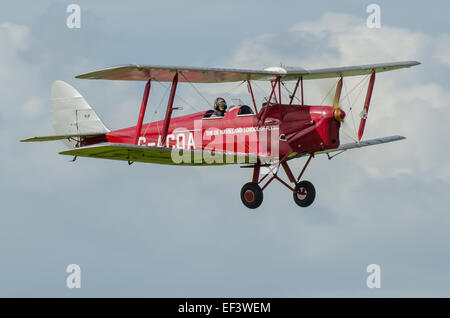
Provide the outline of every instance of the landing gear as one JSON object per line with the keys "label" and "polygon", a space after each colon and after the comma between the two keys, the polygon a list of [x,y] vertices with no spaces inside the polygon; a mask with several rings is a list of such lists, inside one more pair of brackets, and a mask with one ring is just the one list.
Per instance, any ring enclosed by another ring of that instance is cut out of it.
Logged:
{"label": "landing gear", "polygon": [[295,189],[296,191],[298,191],[293,193],[293,198],[296,204],[302,207],[307,207],[312,204],[315,198],[316,192],[315,194],[315,189],[312,183],[308,181],[304,180],[296,184]]}
{"label": "landing gear", "polygon": [[[312,152],[296,180],[288,165],[287,160],[288,156],[287,155],[282,158],[275,164],[269,167],[269,171],[260,179],[260,172],[261,164],[259,160],[257,162],[253,167],[253,177],[252,182],[246,183],[241,190],[241,199],[244,205],[249,208],[252,209],[258,208],[261,204],[263,200],[263,190],[275,179],[292,191],[294,200],[296,204],[302,207],[308,207],[313,203],[316,194],[315,189],[311,182],[307,181],[303,181],[299,182],[310,161],[315,156]],[[278,171],[280,166],[282,166],[288,177],[290,182],[294,183],[294,187],[292,187],[278,176]],[[261,188],[259,184],[270,175],[272,175]]]}
{"label": "landing gear", "polygon": [[261,188],[258,184],[253,182],[249,182],[244,185],[241,190],[241,199],[244,205],[249,208],[252,209],[258,208],[261,204],[263,200],[263,192]]}

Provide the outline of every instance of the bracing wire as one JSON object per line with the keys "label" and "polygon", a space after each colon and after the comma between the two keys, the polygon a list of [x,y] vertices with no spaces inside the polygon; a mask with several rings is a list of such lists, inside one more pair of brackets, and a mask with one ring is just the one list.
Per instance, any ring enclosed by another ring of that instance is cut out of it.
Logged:
{"label": "bracing wire", "polygon": [[[361,79],[359,83],[350,90],[344,98],[350,95],[357,87],[361,85],[361,83],[362,83],[369,78],[369,75],[367,75]],[[358,98],[362,91],[361,90],[357,97]],[[355,100],[356,102],[356,99]]]}
{"label": "bracing wire", "polygon": [[[289,101],[292,95],[292,92],[288,89],[284,82],[281,82],[284,88],[288,93],[289,99]],[[294,94],[294,99],[296,99],[300,105],[301,102],[300,99],[295,95]]]}
{"label": "bracing wire", "polygon": [[179,74],[181,74],[186,81],[187,82],[191,85],[198,94],[206,101],[207,105],[211,105],[210,101],[208,101],[208,99],[204,97],[201,93],[195,86],[194,84],[189,81],[188,80],[181,71]]}
{"label": "bracing wire", "polygon": [[[261,91],[262,93],[262,95],[266,95],[266,92],[258,85],[256,81],[251,82],[253,83],[254,87],[255,87]],[[266,99],[268,96],[265,96]]]}
{"label": "bracing wire", "polygon": [[[166,96],[168,92],[169,88],[169,86],[166,86],[161,83],[162,82],[156,82],[160,85],[165,88],[165,91],[160,100],[158,105],[154,111],[154,112],[152,113],[156,115],[162,104],[162,103]],[[145,130],[143,135],[145,135],[150,125],[147,125],[146,129]],[[159,128],[158,121],[157,122],[155,117],[155,120],[157,124],[157,129],[159,132]]]}
{"label": "bracing wire", "polygon": [[[188,102],[178,94],[176,94],[176,97],[179,98],[179,99],[190,107],[197,111],[203,111],[199,109],[190,103]],[[161,86],[166,88],[167,90],[169,87],[170,86],[165,86],[163,83],[159,82],[158,82]]]}
{"label": "bracing wire", "polygon": [[356,131],[356,127],[354,118],[353,105],[351,102],[347,88],[347,87],[345,84],[344,87],[346,93],[345,98],[346,98],[349,105],[349,115],[351,118],[355,135],[356,136],[357,136]]}
{"label": "bracing wire", "polygon": [[224,92],[224,96],[232,98],[231,97],[231,95],[233,91],[238,89],[242,84],[246,82],[247,81],[242,81],[240,82],[236,85],[235,85],[229,90],[225,93]]}
{"label": "bracing wire", "polygon": [[320,105],[323,105],[324,102],[328,97],[332,91],[334,87],[336,87],[337,84],[339,80],[337,80],[330,88],[328,92],[321,102]]}
{"label": "bracing wire", "polygon": [[350,137],[355,141],[357,141],[357,135],[356,124],[354,118],[354,116],[353,107],[356,101],[358,101],[359,97],[360,97],[363,91],[363,89],[361,88],[358,93],[354,100],[353,99],[353,103],[350,98],[350,94],[364,82],[368,80],[369,76],[370,75],[367,75],[361,79],[356,86],[354,86],[348,93],[346,90],[346,94],[344,97],[345,99],[346,97],[349,103],[351,116],[354,130],[355,137]]}

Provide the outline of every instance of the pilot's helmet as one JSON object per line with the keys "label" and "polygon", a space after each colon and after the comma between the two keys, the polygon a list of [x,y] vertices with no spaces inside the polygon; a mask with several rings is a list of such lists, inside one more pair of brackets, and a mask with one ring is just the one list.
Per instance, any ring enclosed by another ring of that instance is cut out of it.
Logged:
{"label": "pilot's helmet", "polygon": [[227,108],[227,104],[224,98],[220,97],[216,98],[216,99],[214,103],[214,109],[216,110],[220,110],[219,107],[219,106],[223,105],[224,106],[224,110],[228,109]]}

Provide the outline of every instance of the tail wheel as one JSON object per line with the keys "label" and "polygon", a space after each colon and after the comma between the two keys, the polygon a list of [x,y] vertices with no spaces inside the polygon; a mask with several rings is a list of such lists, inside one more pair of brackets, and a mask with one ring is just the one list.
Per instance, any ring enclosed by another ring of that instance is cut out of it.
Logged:
{"label": "tail wheel", "polygon": [[313,203],[316,194],[315,189],[312,183],[308,181],[302,181],[298,183],[297,183],[295,187],[295,190],[300,193],[293,193],[293,197],[296,204],[302,207],[307,207]]}
{"label": "tail wheel", "polygon": [[241,199],[244,205],[248,208],[253,209],[258,208],[261,204],[263,200],[263,192],[261,188],[258,184],[253,182],[249,182],[244,185],[241,190]]}

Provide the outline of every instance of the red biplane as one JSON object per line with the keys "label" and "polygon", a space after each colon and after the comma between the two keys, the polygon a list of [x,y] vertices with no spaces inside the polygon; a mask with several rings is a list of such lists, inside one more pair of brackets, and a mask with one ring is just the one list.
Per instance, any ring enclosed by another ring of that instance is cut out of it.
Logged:
{"label": "red biplane", "polygon": [[[144,94],[136,126],[113,131],[107,129],[94,111],[77,91],[65,82],[55,81],[51,93],[51,118],[56,135],[30,138],[21,141],[38,141],[63,140],[71,149],[59,153],[75,157],[86,157],[139,162],[175,165],[206,165],[239,164],[253,169],[252,179],[241,188],[241,200],[246,207],[253,209],[259,207],[263,200],[263,190],[275,179],[292,191],[295,203],[302,207],[310,206],[315,198],[315,187],[309,182],[301,178],[311,159],[318,154],[340,153],[350,149],[401,140],[403,136],[392,136],[362,141],[376,73],[414,66],[420,64],[414,61],[402,62],[308,70],[304,69],[276,67],[263,70],[253,70],[143,65],[125,65],[113,67],[76,76],[81,79],[92,79],[146,81]],[[179,117],[171,118],[176,90],[178,82],[203,83],[247,82],[253,108],[243,104],[232,107],[222,116],[216,116],[212,109]],[[369,82],[360,122],[357,139],[352,143],[340,144],[339,132],[346,115],[339,105],[344,76],[370,75]],[[332,106],[306,106],[303,101],[303,80],[338,78]],[[143,124],[151,83],[156,81],[172,83],[164,120]],[[261,108],[257,108],[252,88],[251,81],[271,81],[270,94]],[[299,175],[295,177],[287,161],[304,156],[309,157]],[[288,101],[282,101],[281,87],[287,81],[297,81]],[[281,165],[292,186],[277,176]],[[292,103],[297,92],[300,96],[297,104]]]}

